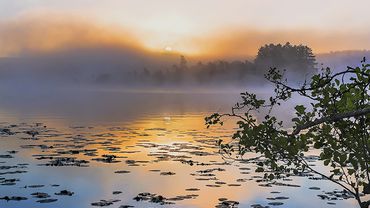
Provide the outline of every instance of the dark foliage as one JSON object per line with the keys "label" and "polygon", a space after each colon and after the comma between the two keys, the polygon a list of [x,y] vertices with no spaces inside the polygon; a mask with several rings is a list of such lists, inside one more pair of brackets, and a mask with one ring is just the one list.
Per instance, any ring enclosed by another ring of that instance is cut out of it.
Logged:
{"label": "dark foliage", "polygon": [[[335,73],[328,68],[323,69],[321,74],[314,74],[310,80],[299,87],[293,87],[289,85],[281,72],[275,68],[271,68],[266,75],[266,79],[275,85],[275,95],[268,100],[258,98],[256,94],[247,92],[241,94],[242,100],[233,107],[231,113],[225,114],[216,113],[206,118],[206,125],[223,124],[222,118],[226,116],[236,117],[238,120],[237,124],[239,128],[235,133],[232,141],[226,144],[222,141],[217,142],[221,148],[221,152],[230,155],[237,150],[237,155],[243,155],[248,152],[260,154],[264,161],[258,163],[257,172],[265,172],[265,177],[272,180],[276,178],[285,177],[292,175],[302,175],[306,171],[313,172],[337,184],[353,195],[361,207],[367,208],[370,203],[361,193],[369,195],[370,172],[370,66],[364,57],[359,67],[349,67],[345,70]],[[293,130],[287,130],[280,118],[275,117],[271,112],[278,106],[290,99],[294,93],[309,100],[295,107],[296,116],[291,119],[294,123]],[[318,159],[331,171],[329,175],[309,165],[309,155],[314,150],[319,151]],[[255,117],[264,108],[268,108],[268,112],[262,120],[257,121]]]}

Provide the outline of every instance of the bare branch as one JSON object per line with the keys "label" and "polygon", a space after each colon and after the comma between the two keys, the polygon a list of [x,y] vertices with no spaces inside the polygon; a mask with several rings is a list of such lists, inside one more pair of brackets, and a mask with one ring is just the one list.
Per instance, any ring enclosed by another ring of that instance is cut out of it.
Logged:
{"label": "bare branch", "polygon": [[370,113],[370,108],[365,108],[363,109],[357,110],[343,113],[337,114],[330,116],[317,119],[311,122],[305,123],[304,125],[298,126],[295,129],[291,134],[292,135],[296,135],[300,133],[301,131],[320,124],[327,122],[335,122],[345,118],[347,118],[359,116],[366,115]]}

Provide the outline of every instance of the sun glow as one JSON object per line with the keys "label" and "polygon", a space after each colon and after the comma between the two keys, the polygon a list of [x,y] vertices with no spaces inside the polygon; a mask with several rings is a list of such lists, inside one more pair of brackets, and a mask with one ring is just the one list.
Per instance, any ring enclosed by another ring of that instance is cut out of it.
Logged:
{"label": "sun glow", "polygon": [[52,16],[48,13],[35,15],[29,14],[6,21],[0,21],[0,57],[12,56],[36,52],[50,52],[62,49],[85,48],[101,48],[112,47],[133,50],[143,53],[163,54],[174,55],[180,54],[189,58],[200,59],[239,59],[252,58],[257,52],[259,47],[267,43],[283,43],[288,40],[294,44],[304,43],[310,46],[317,53],[339,50],[355,50],[359,48],[369,48],[368,31],[364,31],[350,35],[345,31],[335,31],[336,39],[332,38],[330,31],[319,31],[312,29],[270,30],[263,30],[251,27],[237,28],[232,27],[219,29],[205,29],[200,27],[196,23],[174,15],[169,18],[158,18],[154,21],[139,21],[137,25],[121,25],[117,23],[108,24],[103,21],[91,21],[73,15],[63,16],[56,15]]}
{"label": "sun glow", "polygon": [[168,46],[167,45],[164,49],[165,52],[172,52],[173,51],[172,47]]}

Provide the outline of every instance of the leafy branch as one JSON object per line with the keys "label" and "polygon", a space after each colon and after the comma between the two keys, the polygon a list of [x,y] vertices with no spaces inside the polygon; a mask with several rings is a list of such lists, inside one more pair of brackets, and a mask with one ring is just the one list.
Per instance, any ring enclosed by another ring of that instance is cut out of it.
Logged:
{"label": "leafy branch", "polygon": [[[365,57],[359,67],[347,67],[346,70],[334,73],[328,68],[322,69],[321,73],[313,75],[310,81],[306,81],[299,87],[290,86],[283,73],[272,67],[264,77],[274,85],[274,95],[267,100],[258,98],[256,94],[248,92],[241,93],[242,101],[238,103],[231,109],[231,113],[215,113],[205,118],[207,126],[218,124],[223,124],[223,117],[233,117],[237,119],[238,128],[233,136],[233,141],[226,144],[219,143],[221,149],[229,155],[237,148],[239,156],[249,152],[259,153],[265,159],[258,163],[257,172],[271,172],[264,175],[269,179],[279,178],[283,175],[299,174],[307,170],[315,173],[341,186],[355,197],[360,207],[367,207],[370,202],[362,202],[361,193],[370,194],[369,176],[370,142],[370,64],[366,64]],[[288,132],[282,122],[272,115],[272,111],[278,106],[292,98],[293,93],[303,97],[308,98],[309,102],[304,103],[295,107],[296,116],[292,118],[294,125],[293,130]],[[329,167],[331,175],[326,175],[310,167],[305,158],[305,154],[309,153],[313,149],[320,150],[319,160],[323,161],[324,165]],[[264,109],[268,109],[263,120],[257,121],[255,116],[262,113]]]}

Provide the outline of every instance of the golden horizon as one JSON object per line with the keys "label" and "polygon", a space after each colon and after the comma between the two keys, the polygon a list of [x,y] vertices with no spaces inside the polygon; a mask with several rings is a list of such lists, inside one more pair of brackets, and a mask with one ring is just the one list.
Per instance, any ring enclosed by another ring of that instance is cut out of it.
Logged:
{"label": "golden horizon", "polygon": [[[328,53],[332,51],[357,50],[365,50],[370,48],[370,43],[368,40],[370,33],[365,31],[354,34],[349,34],[344,31],[338,30],[334,31],[318,31],[314,29],[278,30],[264,30],[257,28],[248,28],[239,29],[231,27],[223,30],[214,30],[207,32],[195,31],[180,35],[168,37],[169,32],[165,31],[162,33],[145,31],[138,29],[89,21],[85,19],[72,16],[51,16],[47,15],[27,16],[0,22],[0,56],[15,56],[35,52],[46,53],[65,49],[78,48],[111,47],[133,50],[142,53],[155,53],[180,54],[190,57],[201,59],[230,59],[249,58],[255,56],[259,48],[265,44],[274,43],[279,43],[283,44],[287,42],[294,44],[302,44],[311,47],[316,54],[321,53]],[[333,38],[333,33],[335,33],[335,38]]]}

